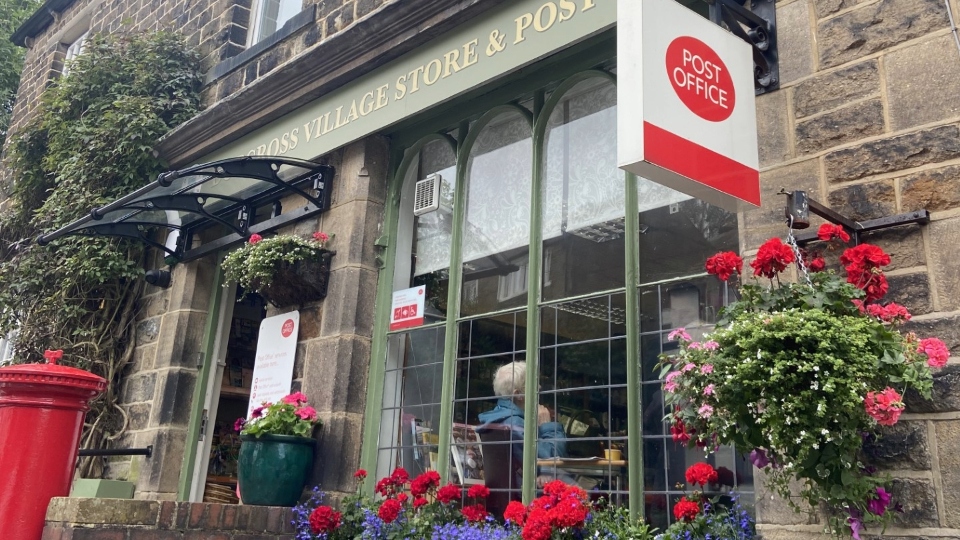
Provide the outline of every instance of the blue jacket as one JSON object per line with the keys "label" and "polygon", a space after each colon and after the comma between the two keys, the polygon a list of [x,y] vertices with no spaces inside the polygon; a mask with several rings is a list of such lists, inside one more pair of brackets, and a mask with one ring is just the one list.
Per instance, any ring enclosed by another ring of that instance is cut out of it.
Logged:
{"label": "blue jacket", "polygon": [[[476,431],[483,431],[486,425],[495,424],[507,425],[512,428],[512,439],[522,441],[524,432],[524,410],[508,398],[499,398],[496,406],[493,410],[479,414],[479,420],[485,424],[478,427]],[[566,455],[566,436],[560,423],[556,422],[548,422],[538,426],[537,458],[542,459],[556,457],[562,457]],[[519,452],[519,460],[522,461],[522,445],[514,445],[513,450],[515,454]]]}

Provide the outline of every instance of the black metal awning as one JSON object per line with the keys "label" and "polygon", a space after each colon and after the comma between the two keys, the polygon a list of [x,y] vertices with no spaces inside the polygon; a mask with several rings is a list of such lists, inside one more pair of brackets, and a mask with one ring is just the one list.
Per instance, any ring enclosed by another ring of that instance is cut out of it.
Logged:
{"label": "black metal awning", "polygon": [[[189,261],[245,240],[254,233],[264,233],[298,220],[326,211],[329,207],[329,191],[334,174],[332,167],[302,160],[279,157],[244,157],[217,161],[159,174],[157,180],[105,206],[91,210],[90,214],[54,232],[42,235],[36,240],[42,245],[67,235],[116,236],[136,239],[163,251],[177,261]],[[302,198],[306,204],[283,214],[280,200],[291,196]],[[158,230],[167,229],[166,241],[158,240]]]}

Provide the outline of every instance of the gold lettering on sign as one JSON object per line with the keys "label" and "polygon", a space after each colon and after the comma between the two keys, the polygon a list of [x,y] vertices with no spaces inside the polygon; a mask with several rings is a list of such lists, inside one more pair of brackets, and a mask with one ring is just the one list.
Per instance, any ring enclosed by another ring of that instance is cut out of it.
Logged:
{"label": "gold lettering on sign", "polygon": [[[362,118],[367,117],[426,88],[433,86],[470,68],[480,62],[482,52],[487,58],[496,55],[508,47],[523,44],[535,33],[544,33],[584,12],[596,7],[596,0],[548,0],[541,3],[538,8],[522,14],[514,19],[512,24],[508,22],[506,28],[489,28],[478,31],[477,37],[432,58],[419,65],[411,66],[408,72],[399,75],[395,81],[364,89],[342,99],[338,105],[330,108],[316,117],[290,129],[249,150],[248,155],[282,155],[297,149],[301,141],[309,143]],[[481,45],[485,35],[486,44]]]}

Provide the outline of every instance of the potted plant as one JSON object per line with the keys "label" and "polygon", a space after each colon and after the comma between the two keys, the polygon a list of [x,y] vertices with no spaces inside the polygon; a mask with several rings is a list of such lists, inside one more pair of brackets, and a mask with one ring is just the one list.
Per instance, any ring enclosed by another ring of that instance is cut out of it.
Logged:
{"label": "potted plant", "polygon": [[[800,480],[800,496],[812,507],[825,509],[835,534],[845,530],[857,538],[865,522],[886,523],[890,517],[889,478],[878,475],[860,459],[865,437],[879,434],[879,427],[894,425],[905,407],[901,397],[910,388],[929,399],[932,386],[931,368],[944,367],[950,352],[942,341],[901,332],[900,325],[911,318],[905,307],[881,301],[889,286],[881,268],[890,263],[890,257],[877,246],[863,244],[845,249],[838,259],[844,274],[828,270],[821,254],[801,253],[791,235],[786,244],[775,237],[762,245],[752,265],[754,275],[769,280],[767,284],[743,284],[739,300],[724,308],[714,332],[697,341],[681,328],[668,336],[680,342],[679,355],[663,358],[661,375],[673,439],[710,450],[721,444],[734,444],[741,452],[749,452],[754,465],[765,469],[768,486],[794,505],[789,481]],[[743,261],[735,253],[725,252],[707,259],[706,270],[725,281],[741,274]],[[850,240],[842,227],[825,224],[818,233],[832,252]],[[799,283],[786,283],[780,276],[793,263],[799,268]]]}
{"label": "potted plant", "polygon": [[243,504],[274,506],[294,506],[299,499],[313,464],[316,442],[312,435],[314,428],[321,423],[314,408],[308,405],[306,396],[298,391],[274,403],[266,403],[252,411],[250,420],[238,419],[234,427],[240,434],[241,444],[238,460],[238,483],[240,496]]}
{"label": "potted plant", "polygon": [[246,292],[256,292],[275,306],[280,307],[323,299],[326,295],[330,270],[330,259],[335,253],[324,247],[331,237],[324,232],[316,232],[309,238],[284,234],[265,238],[258,234],[252,234],[245,245],[227,255],[222,264],[226,279],[240,284]]}

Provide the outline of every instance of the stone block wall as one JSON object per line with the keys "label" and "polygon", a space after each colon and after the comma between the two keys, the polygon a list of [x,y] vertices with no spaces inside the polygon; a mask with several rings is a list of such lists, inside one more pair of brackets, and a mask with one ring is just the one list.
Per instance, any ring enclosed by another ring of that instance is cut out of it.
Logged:
{"label": "stone block wall", "polygon": [[295,531],[292,522],[293,517],[291,508],[247,506],[238,505],[106,499],[53,498],[48,508],[42,540],[293,540]]}
{"label": "stone block wall", "polygon": [[[871,464],[894,477],[893,495],[904,507],[884,536],[892,538],[960,538],[960,514],[956,510],[960,488],[960,460],[955,457],[960,439],[960,329],[960,270],[952,257],[960,243],[960,100],[960,56],[944,0],[783,0],[777,6],[782,89],[757,98],[763,208],[742,213],[740,246],[748,257],[769,237],[786,235],[781,190],[805,189],[809,196],[854,219],[866,220],[923,209],[931,211],[930,225],[910,225],[869,233],[863,240],[882,246],[894,259],[887,273],[891,292],[887,299],[906,305],[915,317],[906,327],[924,337],[937,335],[947,343],[954,355],[949,366],[937,374],[933,401],[909,395],[902,421],[866,447]],[[815,513],[796,514],[783,502],[758,489],[758,520],[765,540],[787,540],[820,537],[824,520]],[[948,2],[955,19],[960,12],[957,1]],[[823,222],[814,217],[812,228]]]}

